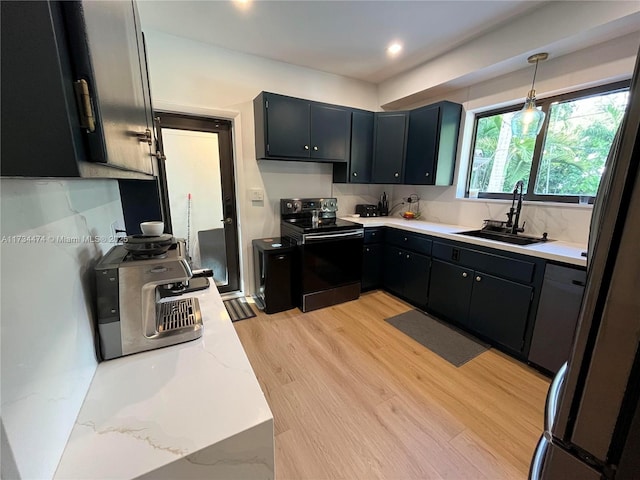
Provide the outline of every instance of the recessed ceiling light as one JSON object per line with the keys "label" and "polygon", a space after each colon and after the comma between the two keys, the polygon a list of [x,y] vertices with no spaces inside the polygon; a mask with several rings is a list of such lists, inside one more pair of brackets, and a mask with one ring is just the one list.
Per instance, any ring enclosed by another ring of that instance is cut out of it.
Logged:
{"label": "recessed ceiling light", "polygon": [[387,53],[392,56],[394,56],[398,54],[402,49],[403,48],[402,44],[401,44],[397,42],[392,42],[387,48]]}
{"label": "recessed ceiling light", "polygon": [[251,1],[252,0],[232,0],[232,1],[237,7],[241,9],[245,9],[249,8]]}

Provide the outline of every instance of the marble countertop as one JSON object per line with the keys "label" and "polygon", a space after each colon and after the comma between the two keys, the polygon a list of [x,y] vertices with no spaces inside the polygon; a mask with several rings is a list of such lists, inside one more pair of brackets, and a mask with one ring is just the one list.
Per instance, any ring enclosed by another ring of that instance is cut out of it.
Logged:
{"label": "marble countertop", "polygon": [[419,220],[409,220],[401,218],[383,217],[367,217],[369,218],[347,216],[343,219],[359,223],[367,227],[387,226],[413,232],[427,234],[437,237],[513,252],[584,267],[586,266],[586,258],[580,254],[586,250],[586,245],[559,241],[552,241],[524,246],[516,245],[480,238],[462,235],[457,232],[477,230],[478,226],[466,226],[435,223]]}
{"label": "marble countertop", "polygon": [[[204,326],[202,337],[193,341],[103,362],[98,367],[59,464],[55,478],[135,478],[179,461],[192,462],[188,456],[254,427],[270,428],[271,443],[273,416],[217,290],[213,286],[204,291],[187,294],[199,298]],[[272,458],[264,461],[264,465],[274,464]]]}

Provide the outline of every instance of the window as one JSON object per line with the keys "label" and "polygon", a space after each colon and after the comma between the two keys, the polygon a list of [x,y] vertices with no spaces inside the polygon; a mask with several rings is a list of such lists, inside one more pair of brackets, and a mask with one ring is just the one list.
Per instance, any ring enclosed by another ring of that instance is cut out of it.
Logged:
{"label": "window", "polygon": [[525,199],[577,203],[580,196],[593,198],[596,194],[605,163],[616,132],[622,120],[628,100],[629,82],[627,81],[536,101],[538,107],[547,114],[540,134],[535,138],[518,139],[512,137],[510,123],[512,115],[522,108],[522,103],[508,108],[484,113],[476,116],[473,153],[466,192],[477,192],[480,198],[510,198],[516,183],[521,179],[524,183]]}

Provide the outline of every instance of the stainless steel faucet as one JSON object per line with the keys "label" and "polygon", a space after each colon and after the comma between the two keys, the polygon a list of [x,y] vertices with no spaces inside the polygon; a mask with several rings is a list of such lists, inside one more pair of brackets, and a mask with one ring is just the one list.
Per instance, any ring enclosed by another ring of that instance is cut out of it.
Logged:
{"label": "stainless steel faucet", "polygon": [[[506,226],[513,235],[524,231],[524,226],[526,222],[523,222],[522,227],[519,227],[519,222],[522,206],[524,183],[521,179],[515,185],[513,192],[512,204],[507,214],[508,220]],[[516,197],[517,199],[517,206],[516,203]]]}

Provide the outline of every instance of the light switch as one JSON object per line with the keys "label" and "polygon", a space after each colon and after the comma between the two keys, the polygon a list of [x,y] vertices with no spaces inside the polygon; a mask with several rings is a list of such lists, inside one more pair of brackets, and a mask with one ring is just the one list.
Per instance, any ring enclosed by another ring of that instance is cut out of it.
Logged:
{"label": "light switch", "polygon": [[264,192],[262,189],[258,188],[253,188],[249,189],[249,197],[251,201],[264,201]]}

